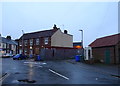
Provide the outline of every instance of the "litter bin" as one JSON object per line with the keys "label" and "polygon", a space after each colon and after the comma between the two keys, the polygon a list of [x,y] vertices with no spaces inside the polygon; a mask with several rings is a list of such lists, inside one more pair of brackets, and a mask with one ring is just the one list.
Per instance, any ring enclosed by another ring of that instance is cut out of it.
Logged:
{"label": "litter bin", "polygon": [[76,55],[75,58],[76,62],[79,62],[81,58],[81,56],[80,55]]}
{"label": "litter bin", "polygon": [[41,59],[40,55],[37,55],[37,61],[40,61]]}
{"label": "litter bin", "polygon": [[31,54],[30,53],[29,58],[32,58],[34,56]]}

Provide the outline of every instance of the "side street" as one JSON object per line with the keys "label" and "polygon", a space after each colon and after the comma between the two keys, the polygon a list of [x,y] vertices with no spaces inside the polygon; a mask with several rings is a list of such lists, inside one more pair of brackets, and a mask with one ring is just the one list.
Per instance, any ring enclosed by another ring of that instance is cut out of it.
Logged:
{"label": "side street", "polygon": [[69,85],[73,86],[76,85],[80,86],[81,85],[92,85],[92,86],[96,85],[103,86],[105,85],[110,86],[120,86],[120,39],[119,18],[119,10],[120,2],[117,0],[107,0],[103,1],[99,0],[43,0],[2,0],[0,3],[0,63],[0,86],[34,86],[48,85],[52,86],[65,85],[63,86]]}
{"label": "side street", "polygon": [[[63,34],[58,27],[57,29],[56,25],[54,25],[53,29],[44,31],[25,34],[18,39],[14,41],[13,39],[12,41],[10,36],[7,36],[7,39],[9,42],[5,41],[6,39],[1,38],[3,43],[1,45],[5,48],[0,51],[7,54],[12,56],[3,56],[6,54],[2,54],[2,75],[1,79],[3,84],[11,85],[14,84],[28,84],[32,83],[39,84],[53,84],[57,83],[66,84],[118,84],[120,79],[119,70],[120,65],[118,63],[119,58],[116,57],[120,54],[116,53],[114,45],[116,46],[116,52],[117,51],[119,44],[117,44],[117,41],[120,41],[116,39],[120,34],[101,38],[96,40],[87,47],[83,48],[82,43],[84,42],[79,42],[73,43],[72,40],[72,35],[69,35],[66,29]],[[112,46],[110,47],[106,47],[104,51],[104,45],[106,46]],[[110,41],[111,39],[111,43],[105,43],[105,41],[107,42]],[[62,39],[60,35],[64,35]],[[104,43],[104,44],[101,42],[97,42],[99,41],[103,41]],[[112,43],[112,39],[113,37],[114,41]],[[7,42],[8,44],[4,45],[6,44],[3,42]],[[100,58],[100,56],[104,57],[106,58]],[[42,78],[37,78],[38,76]],[[102,47],[103,48],[99,48],[97,47]],[[111,51],[114,50],[114,52]],[[64,40],[69,40],[67,41]]]}

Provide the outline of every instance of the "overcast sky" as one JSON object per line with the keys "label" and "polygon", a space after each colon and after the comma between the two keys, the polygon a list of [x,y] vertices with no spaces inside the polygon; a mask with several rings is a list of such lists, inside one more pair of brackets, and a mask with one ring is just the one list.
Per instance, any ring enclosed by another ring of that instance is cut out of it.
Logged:
{"label": "overcast sky", "polygon": [[63,32],[64,29],[68,30],[68,33],[73,35],[73,40],[76,41],[81,41],[81,32],[79,32],[79,29],[82,29],[84,32],[84,45],[86,46],[88,45],[97,38],[98,38],[109,35],[116,34],[118,31],[118,3],[116,2],[33,2],[5,2],[1,4],[0,5],[0,9],[2,6],[2,15],[0,14],[2,17],[2,21],[0,21],[1,24],[2,22],[2,36],[6,37],[7,35],[11,35],[13,39],[17,39],[18,38],[22,35],[22,31],[20,30],[24,30],[25,33],[38,31],[43,30],[51,29],[53,26],[53,24],[56,24],[58,28],[59,26]]}

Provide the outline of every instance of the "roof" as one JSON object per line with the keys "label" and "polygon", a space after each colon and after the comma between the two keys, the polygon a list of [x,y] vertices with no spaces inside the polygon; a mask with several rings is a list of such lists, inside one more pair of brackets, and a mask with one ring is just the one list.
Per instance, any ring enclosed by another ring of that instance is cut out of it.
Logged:
{"label": "roof", "polygon": [[82,43],[80,42],[75,42],[74,41],[73,46],[77,46],[80,45],[81,47]]}
{"label": "roof", "polygon": [[23,36],[25,38],[23,39],[28,39],[40,37],[49,37],[53,35],[59,28],[55,28],[57,29],[53,29],[41,31],[29,33],[25,33],[24,35],[20,37],[21,40]]}
{"label": "roof", "polygon": [[92,47],[99,47],[112,46],[116,45],[119,41],[120,43],[120,33],[118,34],[112,35],[100,38],[99,38],[92,42],[89,46]]}
{"label": "roof", "polygon": [[0,37],[0,42],[9,44],[18,45],[18,43],[16,41],[12,40],[2,37]]}

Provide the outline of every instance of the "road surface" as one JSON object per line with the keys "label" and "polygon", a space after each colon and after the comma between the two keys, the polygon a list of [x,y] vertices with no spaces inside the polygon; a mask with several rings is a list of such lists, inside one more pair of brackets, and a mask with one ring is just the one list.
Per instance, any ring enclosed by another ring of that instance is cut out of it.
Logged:
{"label": "road surface", "polygon": [[9,86],[14,86],[16,84],[22,85],[23,84],[118,84],[119,78],[112,76],[111,75],[102,73],[89,68],[86,68],[86,66],[78,64],[73,64],[68,62],[64,60],[65,61],[42,61],[42,62],[30,60],[12,60],[12,58],[6,58],[2,59],[2,73],[3,75],[0,80],[2,83],[2,85]]}

